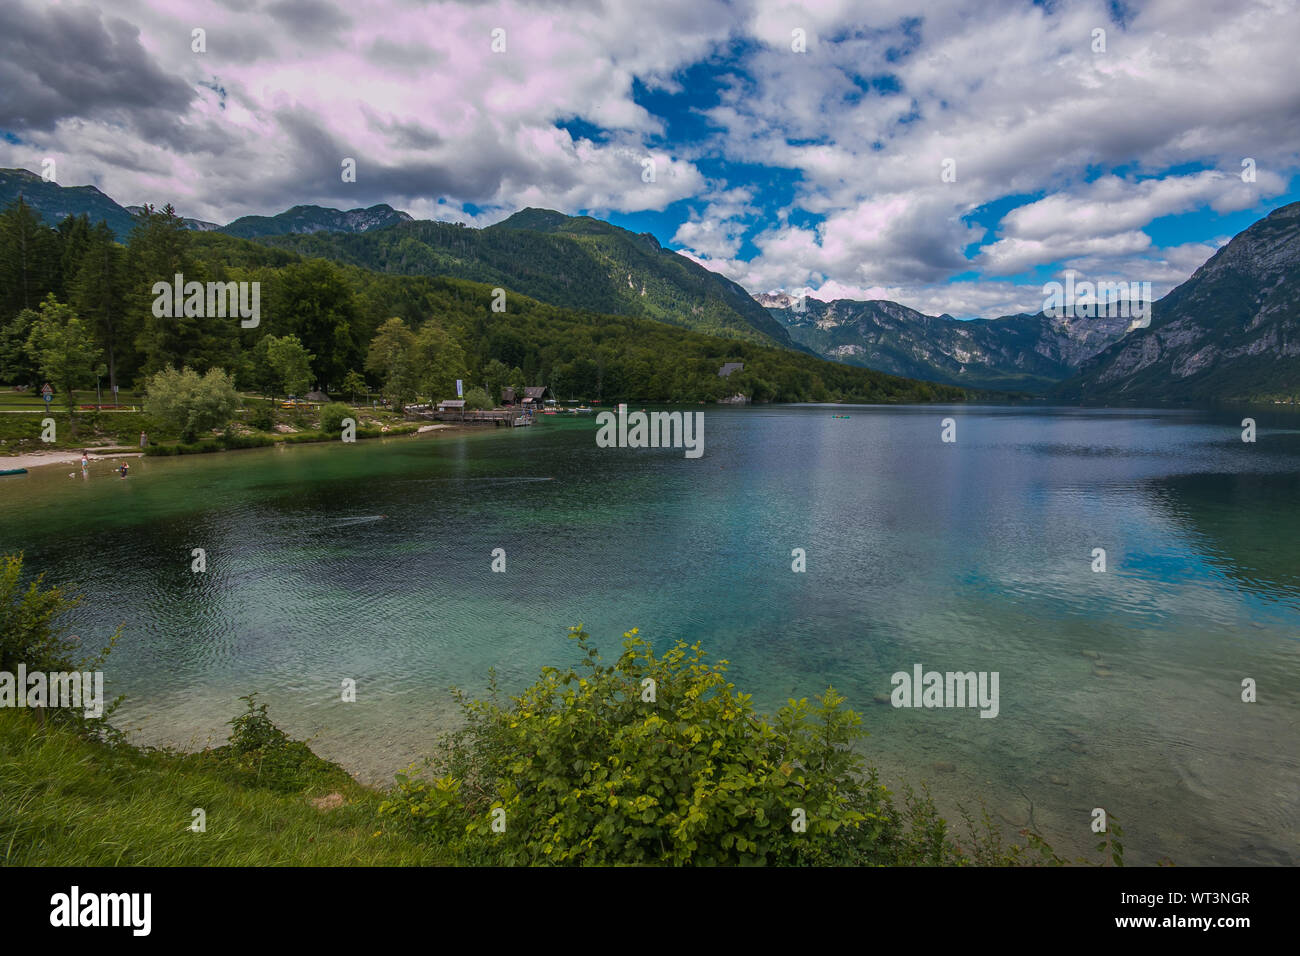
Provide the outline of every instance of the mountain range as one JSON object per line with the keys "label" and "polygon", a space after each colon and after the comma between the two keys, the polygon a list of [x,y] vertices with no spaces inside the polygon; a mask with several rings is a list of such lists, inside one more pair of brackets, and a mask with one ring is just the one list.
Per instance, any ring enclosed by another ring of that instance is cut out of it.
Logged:
{"label": "mountain range", "polygon": [[931,316],[888,300],[835,300],[829,303],[807,297],[800,302],[785,294],[759,294],[754,298],[789,330],[792,338],[822,357],[904,376],[978,389],[1044,393],[1072,375],[1081,364],[1121,338],[1131,322],[1126,318],[1050,318],[1041,313],[1013,315],[995,319],[958,320],[948,315]]}
{"label": "mountain range", "polygon": [[[140,205],[122,206],[93,186],[63,187],[25,169],[0,169],[0,207],[6,206],[21,195],[48,225],[55,226],[66,216],[86,214],[92,223],[105,221],[120,242],[125,242],[135,224],[135,216],[144,208]],[[182,219],[188,227],[197,231],[219,231],[242,238],[254,238],[272,235],[309,233],[318,231],[339,232],[363,232],[412,221],[412,217],[385,204],[345,211],[315,206],[296,206],[275,216],[245,216],[224,225],[190,218]]]}
{"label": "mountain range", "polygon": [[363,233],[322,232],[262,237],[257,241],[307,256],[328,258],[385,273],[404,275],[448,275],[510,289],[549,304],[609,314],[648,318],[710,334],[797,349],[785,328],[739,285],[662,246],[650,233],[637,234],[587,216],[571,217],[554,211],[529,208],[487,228],[476,229],[445,222],[413,221]]}
{"label": "mountain range", "polygon": [[[636,234],[591,217],[570,217],[550,210],[526,209],[486,229],[474,229],[451,223],[417,220],[384,204],[368,208],[344,211],[316,206],[298,206],[274,216],[245,216],[223,226],[186,218],[190,229],[219,232],[316,257],[326,258],[396,275],[445,275],[500,286],[552,305],[656,320],[706,333],[806,351],[741,286],[660,245],[651,234]],[[134,226],[131,207],[122,207],[93,186],[62,187],[26,170],[0,170],[0,208],[20,196],[52,226],[68,215],[87,214],[93,223],[103,219],[123,242]]]}
{"label": "mountain range", "polygon": [[[788,348],[896,375],[976,389],[1027,392],[1069,402],[1186,402],[1292,396],[1300,390],[1300,202],[1274,211],[1232,239],[1186,281],[1153,305],[1150,326],[1129,331],[1129,318],[1053,318],[1040,313],[967,320],[928,315],[888,300],[795,301],[784,294],[751,295],[736,283],[663,246],[651,235],[634,233],[598,219],[531,207],[484,229],[414,218],[385,204],[345,211],[315,206],[297,206],[275,216],[246,216],[223,225],[187,218],[190,229],[225,233],[274,247],[396,275],[448,276],[498,286],[555,306],[650,319],[714,335]],[[26,170],[0,170],[0,207],[20,196],[52,226],[69,214],[105,221],[123,241],[133,226],[133,207],[123,207],[93,186],[62,187]]]}

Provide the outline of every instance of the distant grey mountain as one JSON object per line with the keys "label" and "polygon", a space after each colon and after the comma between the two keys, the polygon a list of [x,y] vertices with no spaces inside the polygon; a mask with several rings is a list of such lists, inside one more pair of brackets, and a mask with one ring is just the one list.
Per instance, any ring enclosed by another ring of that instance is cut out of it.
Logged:
{"label": "distant grey mountain", "polygon": [[795,310],[795,300],[785,294],[759,294],[754,298],[788,329],[792,339],[825,358],[903,376],[982,389],[1045,392],[1074,374],[1080,365],[1123,337],[1131,320],[1124,318],[1049,318],[1041,313],[1013,315],[994,319],[958,320],[949,315],[928,315],[889,300],[836,300],[830,303],[806,297],[803,312]]}
{"label": "distant grey mountain", "polygon": [[243,238],[277,235],[309,234],[319,232],[344,233],[363,233],[414,220],[409,214],[394,209],[385,203],[366,208],[357,208],[346,211],[312,205],[300,205],[274,216],[245,216],[219,228],[227,234]]}
{"label": "distant grey mountain", "polygon": [[1278,208],[1237,235],[1185,281],[1153,305],[1149,328],[1138,329],[1084,364],[1078,376],[1061,385],[1053,397],[1066,401],[1121,403],[1200,403],[1210,401],[1249,400],[1300,401],[1300,206],[1299,202]]}
{"label": "distant grey mountain", "polygon": [[[122,206],[93,186],[68,187],[45,181],[39,175],[24,169],[0,169],[0,208],[7,206],[21,195],[49,226],[55,226],[68,215],[87,215],[92,224],[105,221],[120,241],[125,241],[134,226],[134,217],[143,207],[138,205]],[[311,205],[300,205],[274,216],[246,216],[225,225],[189,218],[183,220],[189,228],[198,231],[219,231],[246,239],[272,235],[324,232],[359,233],[413,221],[412,217],[383,203],[367,208],[358,208],[346,211]]]}
{"label": "distant grey mountain", "polygon": [[[189,229],[196,231],[216,231],[221,229],[220,224],[188,218],[181,219]],[[144,206],[135,205],[124,207],[127,212],[133,216],[139,215],[144,210]]]}

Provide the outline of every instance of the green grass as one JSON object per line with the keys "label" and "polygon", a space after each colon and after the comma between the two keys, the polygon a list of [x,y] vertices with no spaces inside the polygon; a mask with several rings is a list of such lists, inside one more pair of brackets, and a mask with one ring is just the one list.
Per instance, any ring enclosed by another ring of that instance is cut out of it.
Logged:
{"label": "green grass", "polygon": [[[112,446],[138,448],[140,431],[146,431],[151,441],[176,437],[162,431],[154,420],[140,412],[78,412],[75,417],[75,434],[65,409],[57,408],[48,413],[41,412],[19,413],[0,412],[0,456],[44,450]],[[53,418],[56,424],[55,441],[47,443],[41,440],[45,417]]]}
{"label": "green grass", "polygon": [[[140,431],[147,432],[151,454],[184,454],[222,450],[222,444],[217,439],[207,438],[185,446],[178,443],[178,434],[141,411],[78,411],[75,416],[75,433],[65,407],[56,402],[47,410],[20,410],[28,399],[0,389],[0,456],[48,450],[78,450],[88,447],[117,447],[138,451]],[[249,441],[236,441],[229,447],[251,447],[283,441],[290,443],[337,440],[339,435],[326,435],[312,430],[319,424],[319,408],[281,409],[278,401],[245,394],[245,407],[235,421],[246,423],[260,410],[271,424],[288,423],[305,431],[288,435],[255,429]],[[358,423],[370,420],[390,426],[388,432],[364,425],[357,430],[357,438],[387,437],[418,431],[419,423],[406,423],[401,416],[389,410],[359,406]],[[53,418],[56,424],[55,441],[47,443],[41,440],[45,417]],[[139,395],[123,393],[123,402],[140,401]]]}
{"label": "green grass", "polygon": [[[18,392],[10,386],[0,386],[0,410],[22,410],[39,411],[44,409],[45,404],[38,389]],[[106,383],[101,391],[98,400],[95,389],[83,390],[73,390],[74,402],[79,406],[83,404],[90,405],[100,403],[107,405],[116,401]],[[117,404],[140,407],[144,398],[143,392],[121,388],[116,400]],[[56,392],[50,405],[52,411],[62,411],[66,416],[66,399]]]}
{"label": "green grass", "polygon": [[[155,866],[376,865],[436,865],[449,862],[441,852],[378,823],[377,809],[383,794],[357,784],[342,769],[311,754],[304,744],[290,744],[292,755],[271,775],[247,769],[227,746],[191,755],[152,751],[88,740],[53,722],[40,726],[30,712],[5,709],[0,710],[0,865],[39,866],[151,865]],[[340,793],[344,805],[330,811],[315,808],[309,798]],[[206,833],[190,831],[194,807],[206,810]]]}

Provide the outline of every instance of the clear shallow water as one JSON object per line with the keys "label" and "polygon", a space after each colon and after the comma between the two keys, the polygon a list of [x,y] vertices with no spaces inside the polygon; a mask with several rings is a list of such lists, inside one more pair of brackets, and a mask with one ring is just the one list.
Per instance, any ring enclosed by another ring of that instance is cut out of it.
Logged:
{"label": "clear shallow water", "polygon": [[[0,551],[25,550],[29,568],[78,585],[88,597],[77,626],[88,643],[123,625],[124,638],[108,665],[109,690],[129,697],[119,716],[147,742],[194,746],[223,740],[241,694],[258,691],[279,724],[366,779],[382,782],[426,750],[456,715],[447,688],[481,689],[492,666],[507,690],[524,686],[541,666],[574,661],[566,627],[581,621],[610,655],[631,626],[660,644],[701,638],[763,710],[834,684],[867,719],[869,754],[890,779],[929,780],[944,810],[980,799],[1007,825],[1035,824],[1058,848],[1077,854],[1092,843],[1089,810],[1103,805],[1123,823],[1130,863],[1298,863],[1300,795],[1300,417],[1259,411],[1259,442],[1240,442],[1240,414],[978,407],[705,409],[705,457],[688,461],[679,450],[596,449],[592,417],[544,420],[535,428],[468,436],[288,448],[137,462],[124,483],[99,465],[88,482],[55,467],[0,483]],[[873,702],[917,662],[927,669],[1000,672],[1000,713],[893,708]],[[940,418],[957,418],[957,443],[940,443]],[[1259,703],[1240,703],[1242,677],[1258,681]],[[207,549],[208,573],[190,573],[190,550]],[[791,549],[807,549],[808,573],[791,573]],[[358,703],[339,702],[341,680],[357,680]],[[1092,573],[1092,548],[1107,549],[1108,573]],[[506,549],[508,573],[491,573],[491,551]],[[1098,676],[1086,650],[1100,655],[1109,676]]]}

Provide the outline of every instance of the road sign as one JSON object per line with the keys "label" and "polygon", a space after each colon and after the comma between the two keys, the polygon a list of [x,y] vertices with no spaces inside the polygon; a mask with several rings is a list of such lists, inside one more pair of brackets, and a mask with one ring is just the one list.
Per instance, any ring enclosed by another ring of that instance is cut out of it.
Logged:
{"label": "road sign", "polygon": [[119,386],[113,384],[112,389],[113,393],[116,398],[117,394],[118,396]]}
{"label": "road sign", "polygon": [[43,392],[42,395],[44,401],[48,404],[52,401],[52,394],[49,392]]}

